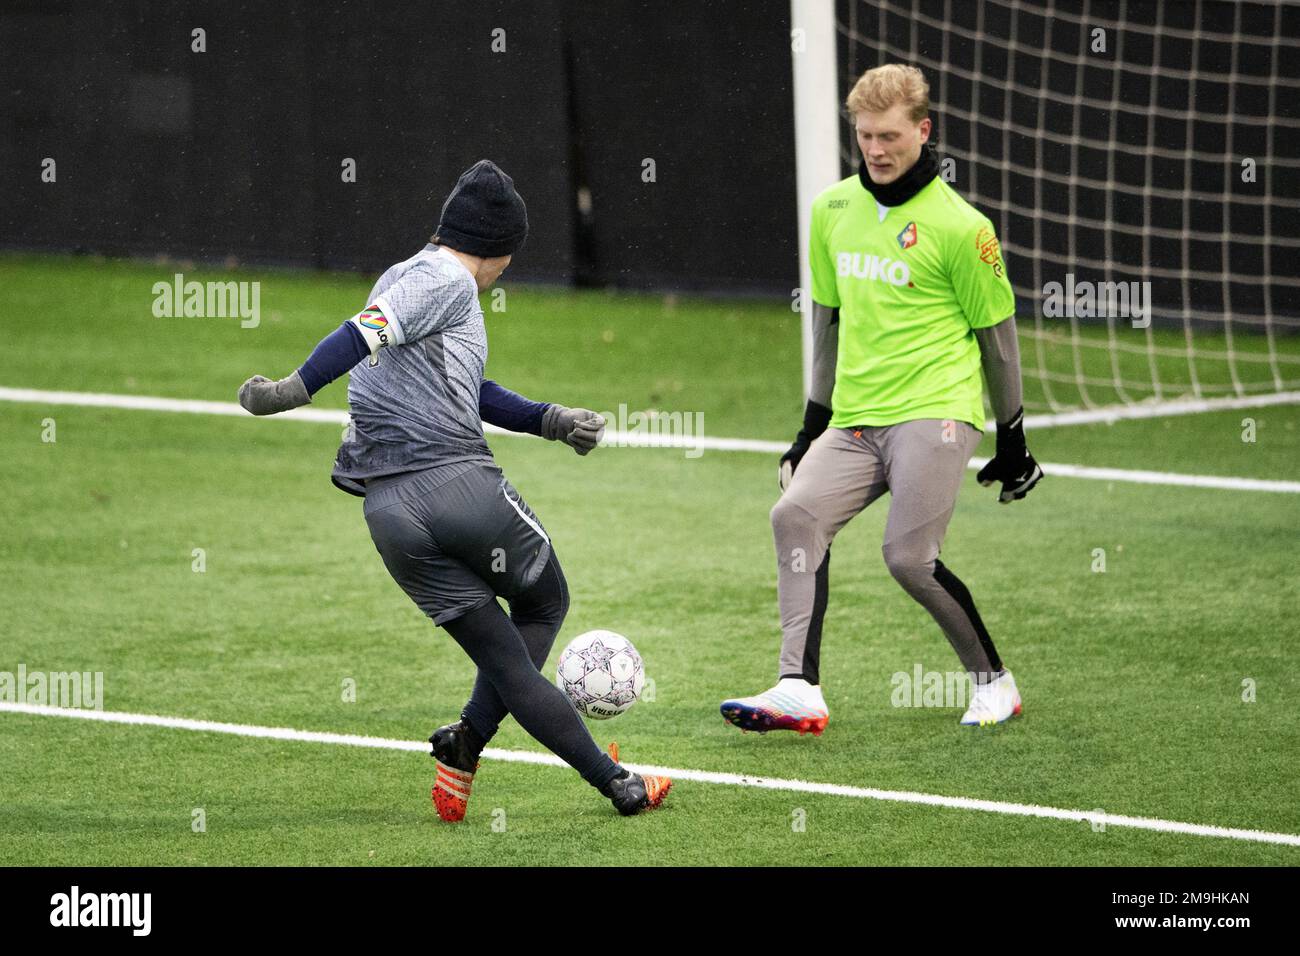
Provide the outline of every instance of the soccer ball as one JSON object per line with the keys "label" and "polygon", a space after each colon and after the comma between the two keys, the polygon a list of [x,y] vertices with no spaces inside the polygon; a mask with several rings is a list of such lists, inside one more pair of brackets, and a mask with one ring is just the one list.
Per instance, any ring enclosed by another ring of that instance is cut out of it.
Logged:
{"label": "soccer ball", "polygon": [[642,691],[645,679],[643,662],[638,652],[627,638],[607,630],[592,630],[576,637],[569,643],[560,656],[557,667],[556,683],[582,715],[595,719],[607,719],[623,713],[635,703]]}

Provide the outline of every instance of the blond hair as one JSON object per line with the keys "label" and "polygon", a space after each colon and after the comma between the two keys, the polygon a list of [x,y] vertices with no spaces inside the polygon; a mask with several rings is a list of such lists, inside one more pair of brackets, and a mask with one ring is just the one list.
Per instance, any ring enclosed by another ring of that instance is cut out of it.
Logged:
{"label": "blond hair", "polygon": [[898,103],[903,103],[912,122],[918,123],[928,115],[930,106],[929,85],[921,71],[915,67],[898,64],[887,64],[866,71],[857,81],[846,98],[845,104],[850,115],[863,111],[876,113],[885,112]]}

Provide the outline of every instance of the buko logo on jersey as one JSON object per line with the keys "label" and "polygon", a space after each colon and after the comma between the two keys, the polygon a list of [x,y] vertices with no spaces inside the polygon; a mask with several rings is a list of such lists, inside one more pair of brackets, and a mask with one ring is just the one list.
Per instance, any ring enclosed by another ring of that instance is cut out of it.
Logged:
{"label": "buko logo on jersey", "polygon": [[864,253],[839,252],[837,256],[837,275],[846,278],[850,277],[884,282],[897,286],[907,286],[910,281],[910,271],[906,262]]}

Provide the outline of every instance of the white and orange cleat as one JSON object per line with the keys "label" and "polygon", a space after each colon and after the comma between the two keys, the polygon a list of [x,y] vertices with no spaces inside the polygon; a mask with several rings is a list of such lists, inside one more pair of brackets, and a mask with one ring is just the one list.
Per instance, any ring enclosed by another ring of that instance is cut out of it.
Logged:
{"label": "white and orange cleat", "polygon": [[796,730],[801,736],[811,732],[815,736],[821,736],[829,720],[828,710],[819,685],[813,685],[800,678],[782,678],[774,688],[752,697],[725,700],[719,708],[725,720],[743,730],[764,733],[774,730]]}
{"label": "white and orange cleat", "polygon": [[1005,670],[999,677],[983,685],[974,685],[970,705],[960,721],[961,726],[988,726],[1000,723],[1022,713],[1022,701],[1011,672]]}

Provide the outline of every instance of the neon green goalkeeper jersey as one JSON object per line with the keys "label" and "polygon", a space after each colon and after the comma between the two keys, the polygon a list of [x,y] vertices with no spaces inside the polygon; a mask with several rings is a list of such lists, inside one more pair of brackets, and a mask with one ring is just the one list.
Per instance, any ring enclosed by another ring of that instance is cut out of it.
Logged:
{"label": "neon green goalkeeper jersey", "polygon": [[937,176],[908,201],[889,209],[882,222],[875,200],[855,175],[823,191],[814,202],[811,225],[810,254],[813,300],[839,310],[838,348],[831,427],[880,426],[927,418],[961,420],[984,429],[980,350],[972,329],[995,325],[1014,315],[1014,298],[992,223]]}

